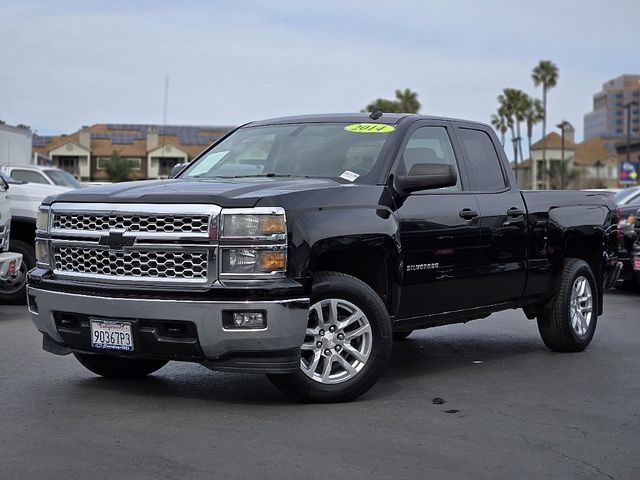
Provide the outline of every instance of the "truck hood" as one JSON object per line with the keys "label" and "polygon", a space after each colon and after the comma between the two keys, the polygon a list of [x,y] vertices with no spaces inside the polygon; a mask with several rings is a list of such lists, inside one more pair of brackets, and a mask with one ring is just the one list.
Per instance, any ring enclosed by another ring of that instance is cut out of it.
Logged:
{"label": "truck hood", "polygon": [[121,203],[185,203],[214,204],[226,207],[253,207],[260,199],[290,193],[342,186],[340,182],[329,179],[313,178],[254,178],[220,179],[180,179],[127,182],[83,188],[66,192],[56,197],[54,202],[72,202]]}

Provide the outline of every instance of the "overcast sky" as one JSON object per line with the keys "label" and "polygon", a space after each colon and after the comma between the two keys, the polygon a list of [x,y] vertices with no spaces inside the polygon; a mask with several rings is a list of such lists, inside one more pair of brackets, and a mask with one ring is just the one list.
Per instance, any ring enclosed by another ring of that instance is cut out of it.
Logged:
{"label": "overcast sky", "polygon": [[162,123],[165,76],[170,75],[167,124],[234,125],[251,120],[291,114],[358,111],[376,97],[392,97],[396,88],[410,88],[418,92],[423,113],[487,121],[497,107],[496,97],[504,87],[515,87],[540,96],[531,82],[531,71],[540,59],[550,59],[559,66],[559,84],[549,95],[549,125],[566,119],[576,126],[578,139],[582,136],[583,114],[591,109],[592,96],[605,81],[625,73],[640,73],[638,30],[640,0],[528,1],[389,1],[361,0],[195,1],[54,1],[2,0],[0,8],[0,119],[12,124],[25,123],[41,134],[71,133],[84,125],[96,123]]}

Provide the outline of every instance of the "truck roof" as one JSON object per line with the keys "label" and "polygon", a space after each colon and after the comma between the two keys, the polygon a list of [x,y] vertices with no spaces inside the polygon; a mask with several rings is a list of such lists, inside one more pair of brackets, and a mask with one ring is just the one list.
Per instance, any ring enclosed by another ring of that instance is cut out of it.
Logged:
{"label": "truck roof", "polygon": [[353,113],[339,113],[315,114],[281,117],[251,122],[246,125],[255,126],[294,123],[361,123],[363,122],[370,123],[396,124],[405,118],[437,120],[442,121],[452,121],[477,124],[486,127],[486,124],[467,120],[443,117],[403,113],[385,113],[379,118],[375,120],[371,119],[368,112],[357,112]]}

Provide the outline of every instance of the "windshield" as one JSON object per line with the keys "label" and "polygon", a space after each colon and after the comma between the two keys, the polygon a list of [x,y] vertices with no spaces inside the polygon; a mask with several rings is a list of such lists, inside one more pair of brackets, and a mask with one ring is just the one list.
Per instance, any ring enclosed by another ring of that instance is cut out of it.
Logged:
{"label": "windshield", "polygon": [[68,187],[79,188],[83,186],[71,175],[67,172],[62,170],[45,170],[44,172],[54,183],[56,185]]}
{"label": "windshield", "polygon": [[352,124],[300,123],[292,124],[241,128],[208,151],[188,168],[180,177],[228,178],[251,177],[274,177],[281,176],[342,178],[351,182],[366,183],[371,177],[385,143],[391,136],[395,130],[394,126],[381,124]]}

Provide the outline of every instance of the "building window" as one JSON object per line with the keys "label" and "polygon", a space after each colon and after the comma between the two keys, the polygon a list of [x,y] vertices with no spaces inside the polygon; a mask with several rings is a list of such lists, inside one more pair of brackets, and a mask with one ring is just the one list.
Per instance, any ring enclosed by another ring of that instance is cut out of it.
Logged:
{"label": "building window", "polygon": [[177,158],[159,158],[158,160],[159,166],[159,170],[158,174],[161,176],[168,176],[171,172],[174,166],[180,163],[181,159]]}

